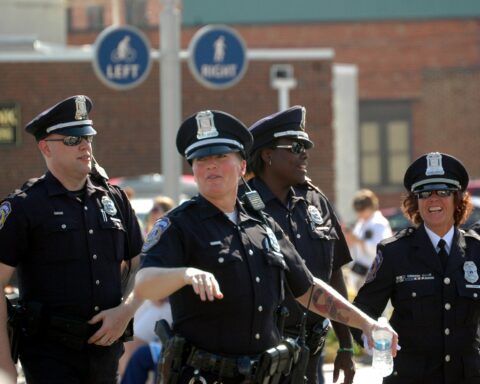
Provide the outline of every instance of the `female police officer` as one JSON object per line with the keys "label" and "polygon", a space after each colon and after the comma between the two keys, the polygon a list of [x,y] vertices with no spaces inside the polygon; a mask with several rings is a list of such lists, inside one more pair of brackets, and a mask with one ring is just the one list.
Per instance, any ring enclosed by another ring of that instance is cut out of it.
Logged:
{"label": "female police officer", "polygon": [[[280,228],[271,220],[264,222],[258,212],[247,210],[237,199],[238,182],[246,167],[245,155],[252,145],[252,137],[244,124],[231,115],[218,111],[202,111],[192,116],[182,123],[177,135],[177,149],[192,165],[193,173],[200,192],[198,196],[176,208],[156,223],[149,235],[143,249],[145,256],[142,268],[137,274],[135,292],[143,298],[157,299],[170,295],[175,332],[185,338],[189,346],[180,364],[176,361],[166,369],[178,373],[180,383],[231,383],[250,382],[253,370],[261,371],[264,365],[257,361],[259,355],[270,349],[267,377],[279,369],[287,370],[288,360],[283,354],[284,348],[275,348],[281,339],[276,326],[275,310],[281,302],[284,280],[302,304],[319,313],[362,329],[369,334],[376,323],[352,306],[331,288],[319,280],[312,277],[292,245],[286,239]],[[171,352],[167,347],[164,365]]]}
{"label": "female police officer", "polygon": [[[291,241],[313,275],[330,284],[345,296],[347,295],[341,267],[351,261],[349,250],[334,212],[325,195],[309,182],[307,178],[308,150],[314,146],[305,130],[306,112],[304,107],[295,106],[288,109],[263,118],[250,127],[254,142],[248,164],[255,177],[249,181],[250,186],[259,192],[266,206],[266,211],[280,225]],[[310,358],[307,371],[309,383],[323,383],[323,377],[317,377],[317,373],[321,367],[320,361],[322,341],[325,337],[328,327],[322,326],[325,319],[311,312],[307,320],[307,341],[310,348]],[[352,384],[355,371],[352,359],[353,353],[351,337],[348,328],[344,324],[333,323],[341,347],[335,361],[334,381],[337,380],[340,368],[344,370],[346,384]],[[285,326],[285,334],[293,336],[299,336],[299,328],[304,310],[291,295],[287,295],[286,305],[289,311]]]}
{"label": "female police officer", "polygon": [[457,228],[467,218],[471,205],[469,195],[465,192],[469,177],[462,163],[454,157],[437,152],[424,155],[412,163],[405,173],[404,184],[408,192],[403,202],[404,212],[416,226],[402,231],[391,238],[381,242],[377,249],[377,255],[366,281],[355,300],[356,305],[375,317],[381,314],[390,298],[394,309],[390,322],[397,330],[402,341],[400,350],[394,362],[394,371],[392,375],[384,379],[384,383],[393,384],[463,384],[480,383],[479,323],[480,317],[480,290],[478,271],[480,264],[480,237],[474,232],[465,232]]}

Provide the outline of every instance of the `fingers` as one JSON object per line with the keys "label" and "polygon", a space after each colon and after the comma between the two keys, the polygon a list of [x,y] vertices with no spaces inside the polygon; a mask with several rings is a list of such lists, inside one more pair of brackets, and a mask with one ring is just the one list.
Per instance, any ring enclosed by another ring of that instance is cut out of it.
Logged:
{"label": "fingers", "polygon": [[191,284],[196,294],[199,295],[202,301],[212,301],[215,299],[222,299],[223,295],[221,291],[218,283],[213,274],[203,271],[192,268],[188,268],[184,277],[187,282]]}

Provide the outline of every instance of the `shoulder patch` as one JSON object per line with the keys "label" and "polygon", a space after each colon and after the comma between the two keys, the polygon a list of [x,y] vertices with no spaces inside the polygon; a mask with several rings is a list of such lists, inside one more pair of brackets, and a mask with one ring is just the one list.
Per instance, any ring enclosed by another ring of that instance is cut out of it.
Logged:
{"label": "shoulder patch", "polygon": [[380,267],[383,262],[383,256],[382,252],[378,249],[376,257],[371,266],[366,278],[365,283],[368,283],[374,280],[378,271]]}
{"label": "shoulder patch", "polygon": [[37,184],[43,181],[45,176],[44,174],[42,177],[29,179],[28,181],[24,183],[20,189],[17,189],[13,192],[8,195],[8,198],[11,199],[16,198],[14,197],[21,196],[26,197],[26,193],[24,193]]}
{"label": "shoulder patch", "polygon": [[417,229],[413,227],[410,227],[403,229],[394,234],[393,236],[383,240],[379,243],[384,244],[389,244],[394,242],[398,240],[412,235],[416,230]]}
{"label": "shoulder patch", "polygon": [[6,201],[0,205],[0,230],[2,229],[7,219],[7,218],[12,211],[11,205],[10,202]]}
{"label": "shoulder patch", "polygon": [[157,244],[162,235],[168,228],[171,224],[169,217],[164,217],[156,221],[151,231],[149,232],[142,248],[142,253],[144,253],[151,249],[155,245]]}
{"label": "shoulder patch", "polygon": [[460,229],[460,233],[461,231],[465,237],[475,238],[476,240],[480,240],[480,235],[478,232],[480,229],[480,228],[475,228],[477,229],[472,228],[467,230]]}

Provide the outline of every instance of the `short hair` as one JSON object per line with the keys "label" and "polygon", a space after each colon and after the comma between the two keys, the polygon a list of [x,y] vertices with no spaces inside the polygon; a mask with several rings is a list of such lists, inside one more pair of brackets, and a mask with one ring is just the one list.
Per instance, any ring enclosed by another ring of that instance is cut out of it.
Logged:
{"label": "short hair", "polygon": [[167,212],[175,207],[175,202],[171,198],[167,196],[160,195],[156,197],[155,196],[152,209],[156,207],[161,207],[164,212]]}
{"label": "short hair", "polygon": [[[456,227],[466,222],[473,208],[470,195],[468,192],[454,191],[454,203],[455,207],[454,212],[454,224]],[[402,203],[402,210],[405,216],[413,223],[418,226],[424,222],[424,221],[420,214],[418,207],[418,199],[413,192],[408,192],[405,196]]]}
{"label": "short hair", "polygon": [[359,212],[369,208],[375,211],[379,209],[379,200],[375,193],[368,189],[361,189],[355,193],[353,200],[353,207],[355,211]]}

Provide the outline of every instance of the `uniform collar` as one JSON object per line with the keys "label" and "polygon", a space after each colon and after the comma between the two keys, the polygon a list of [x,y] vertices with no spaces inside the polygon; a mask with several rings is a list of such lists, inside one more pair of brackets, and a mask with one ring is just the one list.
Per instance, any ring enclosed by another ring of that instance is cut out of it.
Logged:
{"label": "uniform collar", "polygon": [[438,251],[437,246],[440,239],[443,239],[446,243],[445,249],[448,255],[450,252],[453,240],[454,232],[454,226],[452,226],[448,232],[442,237],[439,236],[431,230],[424,224],[425,229],[427,234],[435,249]]}
{"label": "uniform collar", "polygon": [[[264,181],[260,177],[256,176],[250,182],[251,186],[259,193],[262,199],[266,205],[272,200],[277,200],[283,205],[273,193]],[[297,201],[304,198],[296,194],[294,188],[290,187],[288,194],[287,200],[289,203],[289,205],[293,204]]]}
{"label": "uniform collar", "polygon": [[[53,174],[49,171],[44,175],[45,183],[47,190],[49,196],[53,196],[65,194],[68,194],[69,192]],[[107,191],[103,187],[94,185],[91,180],[89,175],[87,178],[85,187],[88,197],[97,191],[101,191],[103,192]]]}
{"label": "uniform collar", "polygon": [[[196,200],[199,206],[199,210],[198,217],[202,220],[204,220],[217,215],[222,215],[228,220],[225,214],[214,205],[202,196],[203,195],[198,194],[194,199]],[[237,211],[238,209],[239,217],[239,223],[250,220],[254,220],[260,222],[259,219],[249,214],[237,198],[236,207]]]}

